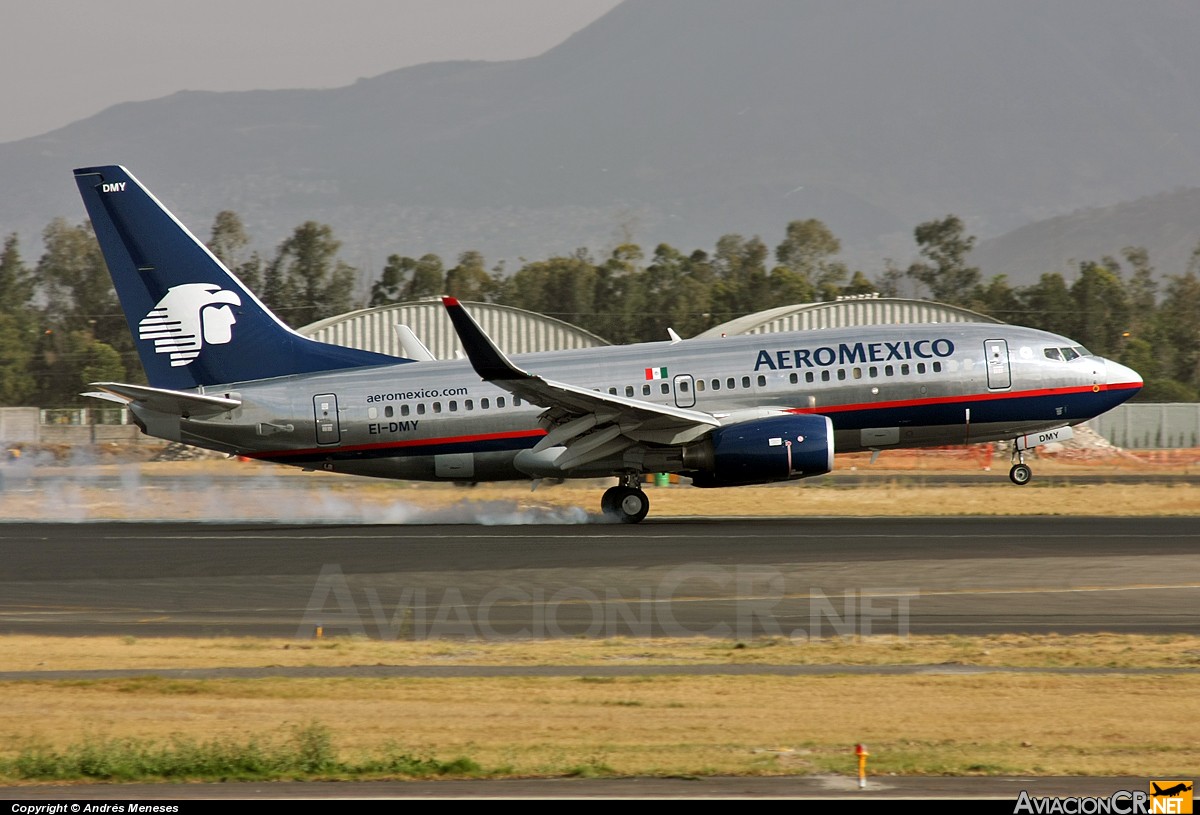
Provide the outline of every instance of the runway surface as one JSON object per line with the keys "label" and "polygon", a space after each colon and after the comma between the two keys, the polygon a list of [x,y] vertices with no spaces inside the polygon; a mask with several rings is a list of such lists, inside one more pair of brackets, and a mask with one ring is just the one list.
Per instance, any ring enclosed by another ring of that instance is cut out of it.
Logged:
{"label": "runway surface", "polygon": [[1021,518],[713,520],[594,526],[317,526],[205,524],[0,524],[0,633],[139,635],[262,635],[310,637],[317,624],[329,635],[356,634],[373,638],[619,636],[809,637],[880,633],[1121,632],[1200,633],[1200,526],[1193,518]]}

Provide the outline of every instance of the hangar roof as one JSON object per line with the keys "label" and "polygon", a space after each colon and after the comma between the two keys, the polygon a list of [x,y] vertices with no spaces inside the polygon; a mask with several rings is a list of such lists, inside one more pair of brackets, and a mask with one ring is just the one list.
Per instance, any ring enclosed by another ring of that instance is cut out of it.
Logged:
{"label": "hangar roof", "polygon": [[[967,309],[926,300],[869,296],[852,296],[833,301],[786,305],[742,316],[702,332],[699,337],[768,333],[866,325],[975,322],[998,323],[1002,321]],[[461,356],[461,346],[440,299],[429,299],[353,311],[304,326],[297,331],[316,340],[398,356],[412,356],[396,326],[408,326],[436,359],[452,359]],[[608,341],[588,331],[561,320],[514,307],[488,303],[466,302],[467,307],[484,329],[505,352],[512,354],[611,345]]]}
{"label": "hangar roof", "polygon": [[844,297],[834,301],[787,305],[739,317],[704,331],[698,337],[713,337],[873,325],[931,323],[956,323],[967,322],[1002,323],[996,319],[964,308],[931,301],[902,298],[886,298],[869,295]]}
{"label": "hangar roof", "polygon": [[[430,299],[364,309],[325,319],[298,329],[298,333],[320,341],[398,356],[413,356],[405,351],[396,325],[408,326],[436,359],[453,359],[461,355],[461,346],[440,299]],[[510,306],[464,301],[470,312],[501,349],[510,354],[610,345],[606,340],[583,329],[560,320]]]}

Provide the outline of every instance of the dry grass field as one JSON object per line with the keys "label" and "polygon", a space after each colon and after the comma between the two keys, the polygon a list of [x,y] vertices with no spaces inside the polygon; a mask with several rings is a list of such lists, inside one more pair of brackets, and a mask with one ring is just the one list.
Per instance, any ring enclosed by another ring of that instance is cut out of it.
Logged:
{"label": "dry grass field", "polygon": [[[127,666],[146,672],[136,678],[4,681],[0,718],[0,775],[20,782],[19,758],[83,752],[93,767],[121,767],[121,749],[176,746],[195,753],[235,744],[282,749],[299,734],[319,728],[336,763],[316,773],[287,767],[266,777],[429,776],[453,771],[496,776],[851,773],[853,744],[868,742],[873,772],[907,774],[1150,775],[1187,777],[1200,763],[1200,749],[1191,737],[1200,709],[1200,670],[1183,674],[1152,670],[1200,666],[1200,638],[1095,635],[1072,637],[878,637],[797,644],[772,640],[741,643],[707,640],[575,640],[540,642],[380,642],[346,639],[301,641],[5,637],[0,642],[7,670]],[[572,677],[423,678],[185,679],[155,675],[166,668],[295,665],[333,666],[380,664],[443,665],[580,665]],[[588,666],[688,664],[902,664],[930,666],[918,675],[740,676],[595,676]],[[961,665],[1113,668],[1092,674],[987,672],[962,674]],[[397,770],[346,770],[379,766],[381,755],[420,759]],[[1148,673],[1117,673],[1119,667],[1150,667]]]}

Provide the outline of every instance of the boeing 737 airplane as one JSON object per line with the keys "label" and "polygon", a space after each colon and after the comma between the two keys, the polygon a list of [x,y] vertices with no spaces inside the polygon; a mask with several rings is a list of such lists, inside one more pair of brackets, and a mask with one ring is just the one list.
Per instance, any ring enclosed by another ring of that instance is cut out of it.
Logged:
{"label": "boeing 737 airplane", "polygon": [[1154,791],[1149,794],[1153,797],[1172,797],[1177,796],[1184,792],[1191,792],[1194,786],[1184,782],[1180,782],[1163,790],[1157,783],[1151,782]]}
{"label": "boeing 737 airplane", "polygon": [[605,516],[631,523],[645,518],[650,502],[640,486],[647,473],[679,473],[698,487],[726,487],[792,480],[830,472],[837,452],[1014,440],[1012,481],[1022,485],[1032,478],[1022,453],[1037,444],[1071,437],[1071,426],[1100,414],[1132,397],[1143,383],[1133,370],[1090,353],[1071,339],[1033,329],[990,323],[891,325],[662,342],[507,356],[454,297],[443,301],[468,357],[457,361],[411,360],[313,341],[288,328],[122,166],[103,166],[75,170],[76,181],[129,323],[149,385],[99,382],[91,395],[126,404],[144,434],[226,453],[331,472],[400,479],[471,482],[496,480],[616,477],[600,502]]}

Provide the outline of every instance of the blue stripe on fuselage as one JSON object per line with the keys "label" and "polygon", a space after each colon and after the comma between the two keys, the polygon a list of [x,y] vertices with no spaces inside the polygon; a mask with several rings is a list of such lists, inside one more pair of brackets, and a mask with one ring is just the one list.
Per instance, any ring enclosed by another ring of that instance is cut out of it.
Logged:
{"label": "blue stripe on fuselage", "polygon": [[1002,423],[1056,421],[1078,421],[1096,416],[1126,401],[1129,397],[1126,389],[1092,391],[1088,390],[1029,394],[999,394],[985,398],[941,400],[906,404],[831,406],[800,409],[795,412],[822,414],[830,416],[836,430],[850,430],[878,427],[928,426],[959,425],[965,423],[966,409],[970,408],[970,423]]}

